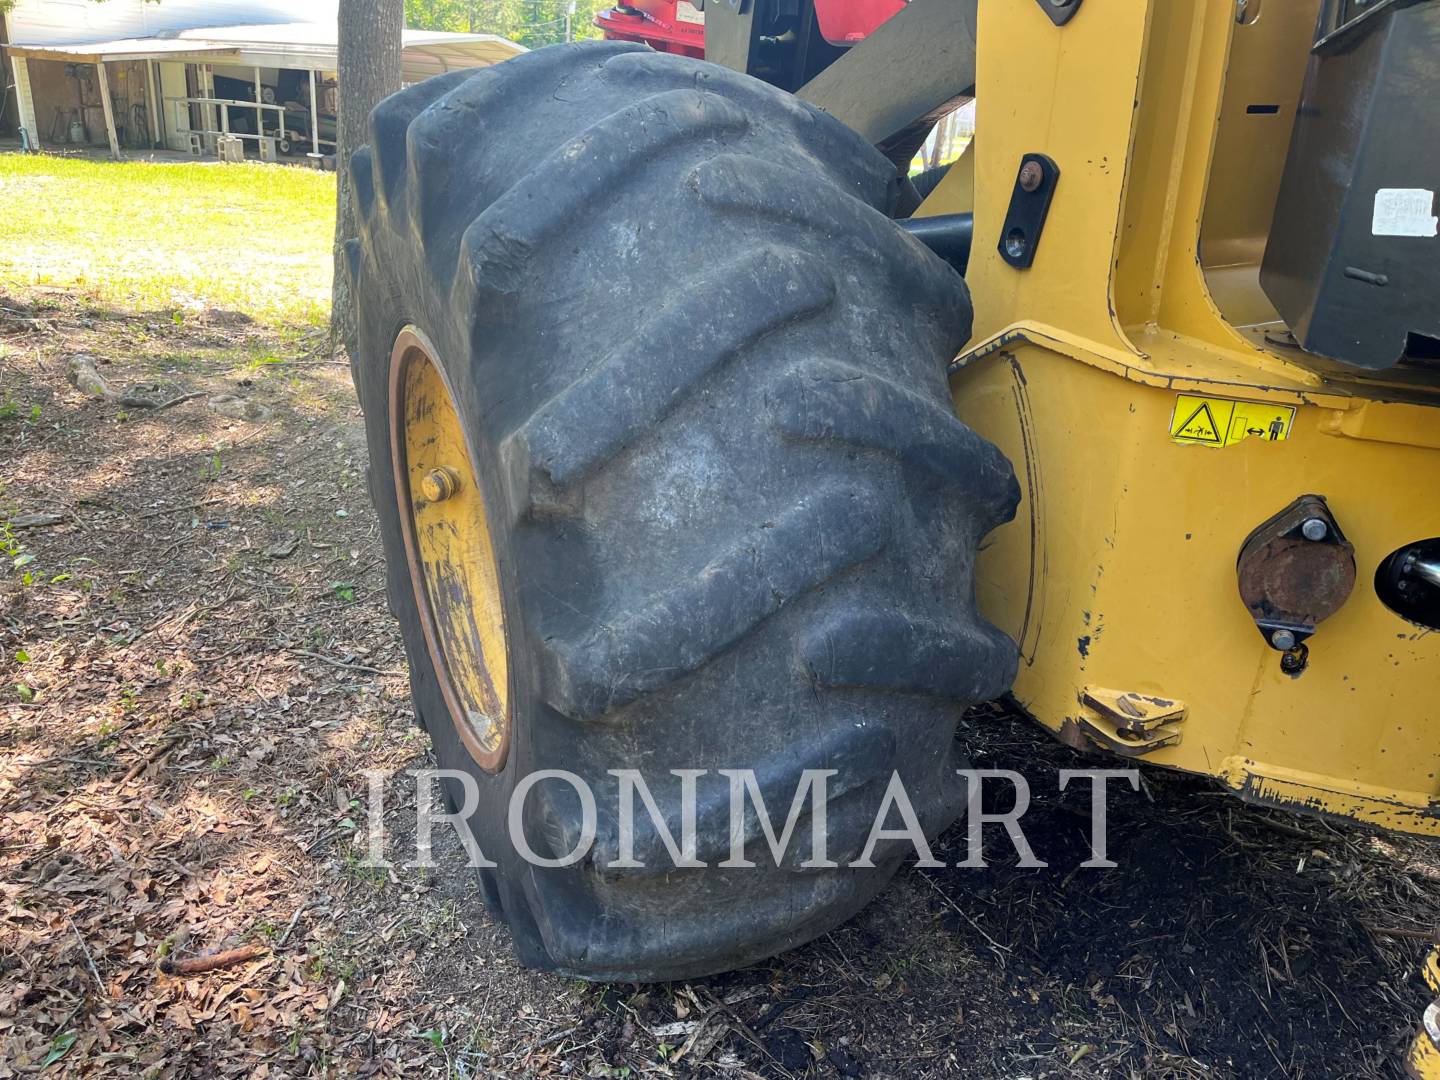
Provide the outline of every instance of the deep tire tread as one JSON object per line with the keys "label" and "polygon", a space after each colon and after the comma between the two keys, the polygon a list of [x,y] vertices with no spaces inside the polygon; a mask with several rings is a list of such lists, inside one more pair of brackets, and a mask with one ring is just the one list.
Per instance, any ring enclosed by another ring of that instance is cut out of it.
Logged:
{"label": "deep tire tread", "polygon": [[[551,502],[653,429],[709,375],[770,333],[821,313],[835,301],[835,285],[829,270],[817,259],[798,250],[765,245],[719,265],[652,317],[629,338],[546,403],[502,444],[501,454],[511,489],[511,504],[523,513],[537,497]],[[772,282],[787,281],[785,289],[776,297]],[[649,379],[636,379],[636,372],[649,369]]]}
{"label": "deep tire tread", "polygon": [[814,589],[878,553],[888,536],[882,497],[866,485],[829,485],[807,494],[793,509],[713,556],[695,575],[635,607],[598,620],[599,626],[581,639],[547,641],[543,663],[551,707],[572,718],[590,720],[614,711],[708,663],[800,595]]}
{"label": "deep tire tread", "polygon": [[984,532],[1019,499],[1017,483],[1009,463],[993,445],[980,438],[945,407],[886,378],[836,360],[803,359],[789,366],[780,376],[772,392],[772,418],[776,429],[794,440],[831,441],[895,456],[909,468],[927,472],[942,483],[962,485],[979,512]]}
{"label": "deep tire tread", "polygon": [[[972,569],[977,540],[1013,514],[1018,491],[1005,459],[952,416],[945,368],[971,329],[964,281],[887,217],[901,186],[889,162],[832,118],[755,80],[707,64],[615,42],[547,47],[484,70],[453,73],[401,91],[371,114],[372,145],[351,158],[362,243],[345,251],[360,309],[355,368],[371,446],[371,484],[387,549],[390,603],[404,629],[416,706],[442,765],[476,774],[483,800],[471,826],[500,868],[485,879],[487,901],[504,915],[525,964],[597,979],[681,979],[729,969],[806,941],[850,915],[882,886],[904,852],[886,853],[869,872],[805,869],[805,845],[760,871],[678,870],[660,864],[657,832],[636,836],[645,869],[618,867],[614,813],[602,811],[593,854],[570,869],[536,870],[503,845],[508,794],[522,772],[559,768],[578,772],[602,798],[617,767],[644,769],[671,824],[679,818],[668,769],[754,767],[767,805],[783,816],[806,768],[831,769],[832,857],[855,854],[892,769],[900,772],[929,832],[945,826],[957,807],[952,730],[964,704],[1002,692],[1015,670],[1015,646],[975,613]],[[411,322],[427,332],[452,385],[478,464],[505,585],[515,726],[509,761],[498,775],[481,774],[466,755],[440,694],[403,556],[387,412],[388,355],[398,329]],[[537,789],[524,827],[535,851],[567,852],[581,833],[581,808],[565,787]],[[700,795],[701,856],[713,863],[729,854],[728,804],[720,777]],[[746,851],[765,847],[752,820],[745,823]]]}

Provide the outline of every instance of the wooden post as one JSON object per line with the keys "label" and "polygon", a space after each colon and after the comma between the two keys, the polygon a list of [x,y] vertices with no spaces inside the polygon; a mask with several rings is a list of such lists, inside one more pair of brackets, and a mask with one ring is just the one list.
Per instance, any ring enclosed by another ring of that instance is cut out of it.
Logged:
{"label": "wooden post", "polygon": [[18,109],[19,126],[24,129],[28,137],[29,148],[33,151],[41,148],[42,142],[38,128],[38,120],[35,112],[28,74],[28,59],[22,56],[13,58],[13,68]]}
{"label": "wooden post", "polygon": [[310,116],[312,151],[317,156],[320,152],[319,147],[318,128],[319,120],[317,102],[316,74],[314,69],[310,69],[309,74]]}
{"label": "wooden post", "polygon": [[100,94],[111,158],[118,161],[120,157],[119,146],[105,66],[103,59],[97,59],[96,64],[98,79],[98,86]]}
{"label": "wooden post", "polygon": [[[212,103],[204,106],[207,119],[207,127],[212,131],[220,130],[228,134],[228,126],[222,126],[222,117],[228,121],[228,109],[222,113],[219,106]],[[205,63],[202,67],[204,74],[204,96],[210,99],[215,99],[213,66]]]}
{"label": "wooden post", "polygon": [[154,62],[150,59],[146,59],[146,92],[149,99],[149,116],[152,139],[152,148],[157,148],[161,145],[160,122],[160,111],[162,107],[159,95],[156,90]]}

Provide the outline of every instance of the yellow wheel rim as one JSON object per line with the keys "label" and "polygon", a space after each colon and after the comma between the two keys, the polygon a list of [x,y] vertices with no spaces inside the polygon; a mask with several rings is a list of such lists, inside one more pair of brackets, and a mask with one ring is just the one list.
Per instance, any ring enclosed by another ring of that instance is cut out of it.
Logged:
{"label": "yellow wheel rim", "polygon": [[409,569],[427,648],[447,706],[462,741],[481,767],[493,772],[503,765],[509,746],[508,655],[497,562],[485,508],[465,434],[449,386],[426,337],[412,326],[398,335],[392,351],[389,380],[392,452],[396,489]]}

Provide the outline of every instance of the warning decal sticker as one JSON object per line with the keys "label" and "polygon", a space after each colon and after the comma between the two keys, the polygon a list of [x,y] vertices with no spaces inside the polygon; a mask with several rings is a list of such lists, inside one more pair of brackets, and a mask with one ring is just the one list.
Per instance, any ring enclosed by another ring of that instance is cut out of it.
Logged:
{"label": "warning decal sticker", "polygon": [[1265,441],[1281,441],[1289,437],[1296,411],[1294,407],[1267,403],[1180,394],[1177,398],[1170,424],[1170,436],[1175,442],[1221,447],[1228,446],[1252,437]]}

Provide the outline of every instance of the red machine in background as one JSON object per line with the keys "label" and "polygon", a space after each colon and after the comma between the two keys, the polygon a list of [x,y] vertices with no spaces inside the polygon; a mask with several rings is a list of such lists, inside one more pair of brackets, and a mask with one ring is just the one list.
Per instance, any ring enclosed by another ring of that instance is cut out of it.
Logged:
{"label": "red machine in background", "polygon": [[[598,14],[595,20],[607,39],[642,41],[661,51],[703,58],[705,51],[704,8],[706,0],[629,0]],[[848,46],[862,40],[904,7],[908,0],[815,0],[814,10],[819,32],[828,43],[838,46]],[[726,0],[709,0],[716,4]]]}
{"label": "red machine in background", "polygon": [[691,0],[630,0],[597,14],[595,20],[607,39],[645,42],[660,51],[700,58],[704,56],[704,29],[703,0],[698,8]]}
{"label": "red machine in background", "polygon": [[851,45],[865,38],[886,21],[905,7],[907,0],[816,0],[815,9],[820,32],[826,40],[835,45]]}

